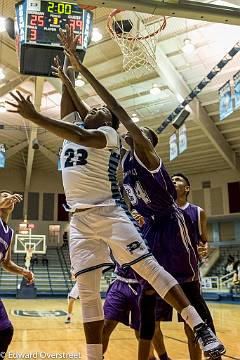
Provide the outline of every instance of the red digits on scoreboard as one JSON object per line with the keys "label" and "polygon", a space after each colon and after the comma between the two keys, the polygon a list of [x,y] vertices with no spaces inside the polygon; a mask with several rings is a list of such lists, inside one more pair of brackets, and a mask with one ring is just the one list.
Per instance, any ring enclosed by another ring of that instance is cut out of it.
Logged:
{"label": "red digits on scoreboard", "polygon": [[82,30],[82,20],[70,19],[69,21],[69,25],[73,30],[74,31],[75,31],[77,27],[77,30]]}
{"label": "red digits on scoreboard", "polygon": [[44,15],[39,15],[38,18],[38,26],[44,27]]}
{"label": "red digits on scoreboard", "polygon": [[36,41],[37,35],[37,30],[35,29],[30,29],[30,40],[32,41]]}
{"label": "red digits on scoreboard", "polygon": [[74,19],[70,19],[69,24],[69,25],[73,30],[74,31],[76,26],[75,25],[75,20]]}
{"label": "red digits on scoreboard", "polygon": [[43,27],[44,25],[44,15],[36,15],[32,14],[30,20],[30,25],[33,26],[39,26]]}
{"label": "red digits on scoreboard", "polygon": [[78,40],[78,44],[81,45],[82,45],[82,36],[83,35],[79,36]]}
{"label": "red digits on scoreboard", "polygon": [[81,31],[82,27],[82,20],[76,20],[76,27],[78,27]]}
{"label": "red digits on scoreboard", "polygon": [[30,25],[32,26],[36,26],[37,24],[37,15],[31,15]]}

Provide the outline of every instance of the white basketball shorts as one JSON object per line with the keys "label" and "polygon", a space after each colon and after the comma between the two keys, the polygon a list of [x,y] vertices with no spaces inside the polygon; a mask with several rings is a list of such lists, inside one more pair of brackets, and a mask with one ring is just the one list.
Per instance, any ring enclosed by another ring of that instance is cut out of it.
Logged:
{"label": "white basketball shorts", "polygon": [[79,293],[77,281],[71,290],[68,295],[69,298],[78,299],[79,297]]}
{"label": "white basketball shorts", "polygon": [[150,255],[149,251],[142,237],[139,229],[136,225],[136,221],[131,217],[130,213],[121,207],[116,205],[90,208],[81,212],[74,213],[71,219],[70,226],[70,240],[69,244],[72,272],[76,276],[82,273],[102,267],[108,267],[114,263],[110,255],[110,248],[114,257],[119,264],[124,265],[131,265]]}

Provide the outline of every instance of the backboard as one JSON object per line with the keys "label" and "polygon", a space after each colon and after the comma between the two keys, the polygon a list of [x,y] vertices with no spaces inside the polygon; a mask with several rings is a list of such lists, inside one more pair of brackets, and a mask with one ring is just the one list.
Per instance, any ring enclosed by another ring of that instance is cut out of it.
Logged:
{"label": "backboard", "polygon": [[15,236],[14,251],[16,253],[26,253],[31,249],[32,249],[31,253],[42,254],[46,253],[46,236],[44,235],[34,235],[16,234]]}

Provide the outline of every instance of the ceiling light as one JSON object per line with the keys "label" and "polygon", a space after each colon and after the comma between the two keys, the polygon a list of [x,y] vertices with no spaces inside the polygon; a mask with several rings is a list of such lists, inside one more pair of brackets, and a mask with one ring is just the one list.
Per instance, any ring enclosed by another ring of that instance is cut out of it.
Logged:
{"label": "ceiling light", "polygon": [[94,42],[98,42],[98,41],[102,40],[103,36],[99,31],[98,28],[94,27],[92,31],[92,36],[91,40]]}
{"label": "ceiling light", "polygon": [[158,85],[156,84],[155,83],[151,89],[150,88],[150,93],[153,95],[158,95],[162,92],[161,91]]}
{"label": "ceiling light", "polygon": [[[140,121],[140,120],[137,116],[136,114],[133,114],[131,118],[134,123],[136,123]],[[133,116],[134,115],[136,116]]]}
{"label": "ceiling light", "polygon": [[0,80],[4,79],[5,77],[5,75],[2,68],[0,68]]}
{"label": "ceiling light", "polygon": [[181,103],[185,100],[184,99],[181,94],[177,93],[176,96],[179,102]]}
{"label": "ceiling light", "polygon": [[5,113],[7,111],[5,107],[6,106],[0,105],[0,113]]}
{"label": "ceiling light", "polygon": [[184,39],[184,44],[182,48],[182,51],[187,54],[190,54],[194,52],[195,48],[195,47],[191,40],[187,38],[188,39]]}
{"label": "ceiling light", "polygon": [[80,78],[79,78],[75,81],[75,85],[78,87],[83,87],[85,85],[85,81]]}
{"label": "ceiling light", "polygon": [[1,17],[0,18],[0,32],[2,32],[6,31],[5,20],[5,18]]}

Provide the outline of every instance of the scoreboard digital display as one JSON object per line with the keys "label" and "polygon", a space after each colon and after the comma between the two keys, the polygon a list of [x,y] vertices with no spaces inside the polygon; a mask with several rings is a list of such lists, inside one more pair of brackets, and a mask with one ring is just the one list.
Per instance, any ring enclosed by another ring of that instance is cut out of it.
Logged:
{"label": "scoreboard digital display", "polygon": [[[21,69],[21,64],[23,65],[24,60],[23,60],[26,49],[35,49],[35,53],[37,57],[36,49],[39,49],[39,54],[43,56],[45,48],[49,58],[51,53],[57,55],[58,55],[62,47],[58,36],[60,28],[65,28],[66,23],[72,28],[75,35],[80,35],[77,47],[77,51],[84,55],[81,51],[86,51],[91,39],[92,27],[92,12],[81,8],[75,3],[60,1],[32,0],[24,0],[16,4],[17,32],[17,49],[19,57],[20,67],[20,73],[38,75],[26,70],[27,64],[25,64],[24,69]],[[26,58],[30,58],[34,52],[30,52]],[[51,63],[48,67],[50,72]],[[40,70],[40,75],[44,75]],[[32,67],[30,63],[28,67]],[[49,76],[49,72],[45,75]],[[42,59],[43,61],[47,59]]]}

